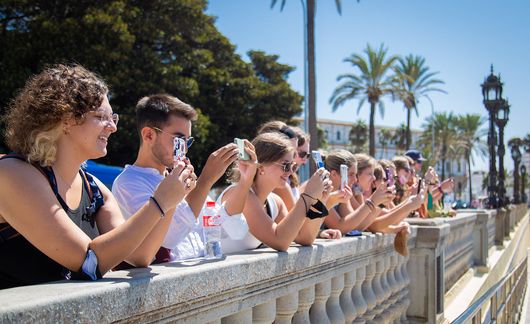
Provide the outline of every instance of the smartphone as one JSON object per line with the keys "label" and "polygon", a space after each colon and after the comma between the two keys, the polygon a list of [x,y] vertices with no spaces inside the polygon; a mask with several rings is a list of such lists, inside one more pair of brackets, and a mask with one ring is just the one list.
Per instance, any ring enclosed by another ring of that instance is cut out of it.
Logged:
{"label": "smartphone", "polygon": [[391,169],[387,168],[386,167],[385,172],[387,180],[388,187],[390,187],[394,186],[394,178]]}
{"label": "smartphone", "polygon": [[348,184],[348,169],[347,165],[343,164],[341,164],[340,167],[341,185],[341,190],[345,190],[344,189]]}
{"label": "smartphone", "polygon": [[186,143],[184,139],[175,136],[174,141],[174,147],[173,156],[174,162],[182,161],[185,159],[186,155]]}
{"label": "smartphone", "polygon": [[236,143],[238,147],[238,158],[241,160],[245,161],[250,160],[250,156],[249,155],[245,150],[244,140],[243,140],[239,138],[235,138],[234,141],[235,145]]}
{"label": "smartphone", "polygon": [[417,193],[418,195],[421,189],[422,181],[423,180],[420,176],[419,178],[418,185]]}
{"label": "smartphone", "polygon": [[312,157],[315,162],[316,168],[317,170],[324,167],[324,164],[321,155],[319,151],[312,151],[311,153]]}

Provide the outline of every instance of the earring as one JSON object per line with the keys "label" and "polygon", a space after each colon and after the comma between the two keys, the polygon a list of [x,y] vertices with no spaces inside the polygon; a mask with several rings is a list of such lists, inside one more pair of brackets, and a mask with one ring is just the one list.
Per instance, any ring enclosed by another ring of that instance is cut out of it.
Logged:
{"label": "earring", "polygon": [[263,175],[265,174],[264,171],[259,171],[261,172],[258,174]]}

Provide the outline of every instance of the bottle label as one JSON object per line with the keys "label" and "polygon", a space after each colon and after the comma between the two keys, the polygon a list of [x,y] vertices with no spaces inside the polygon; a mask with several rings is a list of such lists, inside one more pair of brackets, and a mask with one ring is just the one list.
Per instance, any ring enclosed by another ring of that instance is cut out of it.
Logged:
{"label": "bottle label", "polygon": [[220,215],[206,216],[205,214],[203,217],[203,227],[209,227],[220,226],[221,224],[220,219],[221,221],[221,219]]}

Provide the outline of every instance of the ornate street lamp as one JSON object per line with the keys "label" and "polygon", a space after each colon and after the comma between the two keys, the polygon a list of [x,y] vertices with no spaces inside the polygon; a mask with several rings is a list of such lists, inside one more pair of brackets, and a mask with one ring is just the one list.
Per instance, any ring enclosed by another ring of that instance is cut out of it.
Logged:
{"label": "ornate street lamp", "polygon": [[522,144],[522,140],[519,138],[511,138],[508,144],[511,149],[511,155],[514,162],[514,168],[513,175],[514,179],[513,186],[513,203],[516,204],[520,203],[519,178],[519,165],[521,161],[521,156],[520,147]]}
{"label": "ornate street lamp", "polygon": [[528,201],[528,198],[525,191],[525,186],[527,171],[526,172],[526,167],[523,163],[520,168],[521,176],[521,181],[522,179],[521,186],[521,201],[526,205]]}
{"label": "ornate street lamp", "polygon": [[496,124],[499,129],[498,155],[499,159],[498,189],[499,199],[499,204],[501,208],[505,206],[510,202],[507,201],[505,185],[504,160],[505,151],[504,138],[504,129],[509,119],[509,110],[510,106],[507,100],[505,100],[503,105],[499,107],[496,120],[495,119]]}
{"label": "ornate street lamp", "polygon": [[496,158],[495,148],[497,141],[495,127],[495,122],[499,108],[504,105],[504,99],[502,99],[502,83],[499,78],[493,74],[493,65],[491,65],[491,73],[485,80],[483,84],[481,84],[483,97],[483,103],[489,114],[488,149],[489,147],[489,165],[488,198],[488,202],[487,204],[488,208],[498,208],[497,183]]}

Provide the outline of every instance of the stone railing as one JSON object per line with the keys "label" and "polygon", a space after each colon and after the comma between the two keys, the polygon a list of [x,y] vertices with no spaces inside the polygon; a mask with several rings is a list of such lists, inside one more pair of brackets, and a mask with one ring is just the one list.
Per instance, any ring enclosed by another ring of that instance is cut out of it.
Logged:
{"label": "stone railing", "polygon": [[[344,323],[373,321],[380,323],[404,320],[409,303],[409,276],[407,272],[407,259],[397,254],[393,247],[394,235],[368,234],[362,236],[337,240],[319,240],[311,247],[292,246],[284,254],[268,249],[263,249],[225,256],[225,260],[213,261],[198,260],[156,265],[149,268],[111,272],[98,282],[61,282],[3,290],[0,294],[0,322],[147,322],[174,321],[192,323]],[[408,245],[414,250],[417,228],[413,226]]]}
{"label": "stone railing", "polygon": [[462,210],[453,218],[415,219],[409,219],[410,223],[418,227],[415,247],[411,251],[410,259],[408,263],[408,273],[414,279],[411,284],[412,290],[410,295],[411,305],[406,313],[411,322],[425,322],[434,323],[443,321],[444,301],[444,296],[462,276],[472,268],[482,272],[487,272],[489,265],[488,259],[491,248],[495,245],[503,246],[505,239],[510,239],[510,234],[527,213],[526,205],[517,205],[505,209],[493,210]]}

